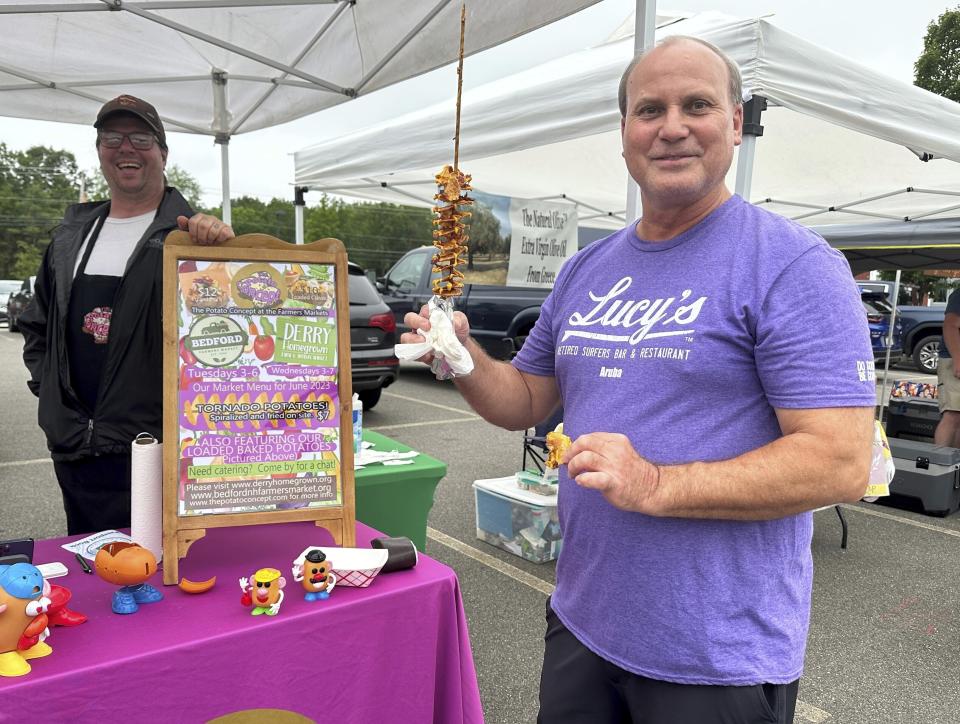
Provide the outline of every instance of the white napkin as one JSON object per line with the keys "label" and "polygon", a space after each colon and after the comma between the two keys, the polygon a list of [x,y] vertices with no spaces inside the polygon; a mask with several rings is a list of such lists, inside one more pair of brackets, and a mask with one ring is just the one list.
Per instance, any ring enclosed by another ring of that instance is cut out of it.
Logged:
{"label": "white napkin", "polygon": [[419,335],[423,338],[424,342],[395,345],[395,354],[399,360],[416,360],[430,352],[434,354],[433,370],[438,379],[447,379],[454,376],[466,375],[473,371],[474,363],[468,351],[455,334],[452,319],[452,304],[433,296],[428,305],[430,326],[429,331],[418,330]]}

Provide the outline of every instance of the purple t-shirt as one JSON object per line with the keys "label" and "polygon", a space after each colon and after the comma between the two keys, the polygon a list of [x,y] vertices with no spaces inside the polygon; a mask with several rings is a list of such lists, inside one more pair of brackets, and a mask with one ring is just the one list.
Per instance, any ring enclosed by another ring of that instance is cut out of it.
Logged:
{"label": "purple t-shirt", "polygon": [[[860,296],[846,260],[814,232],[733,196],[696,226],[671,240],[652,243],[638,240],[631,226],[588,246],[564,265],[536,325],[513,363],[522,372],[556,377],[564,406],[564,432],[572,438],[595,431],[624,433],[640,454],[661,465],[730,459],[781,437],[774,408],[874,406],[875,390],[872,349]],[[615,509],[596,491],[581,488],[567,477],[561,467],[558,508],[565,545],[558,561],[553,610],[580,641],[603,658],[642,676],[681,683],[727,685],[792,682],[801,675],[809,617],[812,575],[812,513],[765,521],[745,521],[660,518]]]}

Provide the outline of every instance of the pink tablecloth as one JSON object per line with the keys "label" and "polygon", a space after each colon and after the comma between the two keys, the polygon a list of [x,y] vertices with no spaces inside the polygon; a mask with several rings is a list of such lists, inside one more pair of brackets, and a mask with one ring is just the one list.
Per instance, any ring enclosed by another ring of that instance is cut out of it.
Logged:
{"label": "pink tablecloth", "polygon": [[[49,641],[54,654],[32,661],[33,672],[20,678],[0,678],[0,722],[108,722],[126,720],[146,722],[201,722],[232,712],[257,708],[274,708],[297,712],[318,722],[396,724],[482,722],[482,711],[458,582],[451,569],[421,554],[417,568],[378,576],[368,589],[337,588],[327,601],[307,602],[289,574],[292,561],[307,545],[331,545],[327,532],[306,522],[280,525],[214,529],[192,547],[180,568],[182,576],[199,581],[217,575],[217,585],[208,593],[190,596],[174,586],[164,587],[165,601],[143,606],[137,614],[122,616],[109,611],[114,586],[82,572],[72,556],[58,546],[69,539],[38,541],[34,562],[65,561],[71,574],[54,580],[74,591],[70,607],[88,615],[91,620],[75,628],[54,628]],[[287,578],[286,598],[278,616],[253,616],[240,603],[239,579],[262,567],[279,568]],[[358,523],[357,547],[367,547],[377,531]],[[160,587],[160,573],[151,582]]]}

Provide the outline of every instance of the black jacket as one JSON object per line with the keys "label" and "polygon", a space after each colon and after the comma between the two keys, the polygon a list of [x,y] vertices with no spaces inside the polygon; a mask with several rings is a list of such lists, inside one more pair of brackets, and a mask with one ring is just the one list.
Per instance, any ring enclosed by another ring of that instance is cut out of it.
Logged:
{"label": "black jacket", "polygon": [[95,221],[109,212],[109,201],[70,205],[61,224],[55,229],[36,278],[34,297],[17,321],[25,339],[23,358],[31,376],[28,386],[39,399],[38,417],[54,460],[62,461],[109,453],[129,453],[132,440],[142,431],[162,440],[162,243],[168,232],[177,227],[177,215],[192,216],[192,210],[176,188],[167,187],[156,217],[129,259],[114,302],[106,360],[101,379],[95,412],[86,408],[72,389],[66,337],[66,327],[75,263],[83,241]]}

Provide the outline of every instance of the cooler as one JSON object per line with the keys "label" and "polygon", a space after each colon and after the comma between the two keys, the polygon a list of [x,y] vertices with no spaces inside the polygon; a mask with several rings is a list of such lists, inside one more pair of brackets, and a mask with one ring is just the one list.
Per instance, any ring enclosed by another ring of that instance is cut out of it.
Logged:
{"label": "cooler", "polygon": [[892,494],[918,499],[927,514],[945,516],[960,509],[960,449],[935,445],[931,443],[889,437],[888,441],[896,468],[896,474],[890,486]]}
{"label": "cooler", "polygon": [[941,417],[936,400],[914,399],[891,399],[888,405],[885,430],[888,438],[900,438],[928,442],[932,442],[935,429]]}
{"label": "cooler", "polygon": [[473,483],[476,501],[476,516],[477,538],[535,563],[542,563],[555,559],[560,552],[562,541],[557,514],[557,496],[540,494],[519,488],[515,476],[502,478],[478,480]]}

